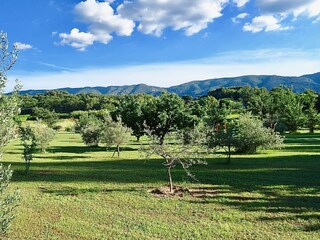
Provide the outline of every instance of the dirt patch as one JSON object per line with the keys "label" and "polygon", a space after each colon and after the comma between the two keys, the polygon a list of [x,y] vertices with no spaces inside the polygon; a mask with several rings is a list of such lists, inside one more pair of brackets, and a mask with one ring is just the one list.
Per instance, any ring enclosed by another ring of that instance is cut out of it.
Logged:
{"label": "dirt patch", "polygon": [[154,195],[160,197],[173,196],[177,196],[182,197],[186,194],[189,194],[189,189],[178,186],[174,186],[172,191],[170,191],[170,187],[168,186],[164,186],[162,187],[150,190],[149,192]]}

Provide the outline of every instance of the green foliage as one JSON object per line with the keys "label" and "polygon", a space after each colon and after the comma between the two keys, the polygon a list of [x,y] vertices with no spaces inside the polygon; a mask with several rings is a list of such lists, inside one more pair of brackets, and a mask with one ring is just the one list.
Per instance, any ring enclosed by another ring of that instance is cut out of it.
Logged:
{"label": "green foliage", "polygon": [[145,119],[145,123],[149,130],[151,134],[159,139],[161,144],[163,143],[166,135],[171,132],[177,130],[194,126],[195,124],[193,116],[186,110],[184,101],[176,94],[171,94],[164,92],[161,96],[150,99],[147,104],[144,105],[143,112]]}
{"label": "green foliage", "polygon": [[106,146],[110,146],[115,145],[116,149],[112,156],[113,158],[116,152],[117,152],[119,158],[120,154],[120,146],[131,138],[132,130],[124,125],[123,124],[121,118],[118,118],[117,121],[112,121],[111,117],[105,117],[105,119],[101,128],[101,143],[105,144]]}
{"label": "green foliage", "polygon": [[247,113],[240,116],[236,126],[235,140],[233,142],[236,152],[241,153],[252,153],[256,152],[258,147],[265,149],[277,149],[282,147],[283,142],[283,138],[272,129],[264,127],[262,121],[252,116],[251,113]]}
{"label": "green foliage", "polygon": [[[9,51],[9,45],[6,33],[0,32],[0,161],[2,158],[4,148],[16,135],[16,125],[15,118],[19,113],[19,106],[18,108],[19,101],[16,93],[20,88],[18,85],[15,87],[14,94],[10,96],[4,94],[4,88],[8,80],[6,74],[7,71],[11,69],[17,58],[17,48],[14,46],[12,51]],[[7,234],[10,224],[14,218],[14,211],[17,206],[20,196],[19,192],[17,191],[12,194],[7,194],[7,189],[13,173],[9,165],[6,169],[1,163],[0,168],[0,235],[2,238]]]}
{"label": "green foliage", "polygon": [[55,135],[55,131],[51,128],[46,125],[47,124],[43,124],[40,122],[38,122],[32,126],[31,129],[32,133],[31,134],[33,135],[32,138],[37,149],[38,149],[42,152],[46,152],[47,148],[49,147],[50,143],[53,139]]}
{"label": "green foliage", "polygon": [[102,132],[101,131],[103,122],[102,121],[102,120],[97,117],[93,115],[84,115],[79,118],[79,120],[76,124],[76,132],[80,133],[84,143],[88,146],[98,146],[98,145],[100,141]]}
{"label": "green foliage", "polygon": [[215,149],[220,148],[224,149],[227,153],[228,157],[227,163],[231,163],[231,156],[232,150],[236,145],[237,141],[236,136],[236,125],[232,122],[225,124],[224,126],[217,129],[211,130],[210,128],[207,132],[207,144],[210,149]]}
{"label": "green foliage", "polygon": [[144,123],[143,106],[148,103],[146,102],[151,98],[144,95],[125,95],[120,101],[120,102],[119,106],[117,110],[113,112],[113,115],[115,115],[115,119],[120,117],[125,125],[131,128],[133,132],[133,134],[137,139],[138,142],[140,138],[140,137],[144,135],[144,130],[145,128]]}
{"label": "green foliage", "polygon": [[0,237],[4,237],[6,235],[12,221],[15,217],[15,216],[14,212],[20,201],[20,193],[17,189],[14,193],[9,194],[7,193],[9,184],[12,177],[13,172],[11,169],[10,164],[6,169],[1,163],[0,166]]}
{"label": "green foliage", "polygon": [[20,136],[24,150],[23,148],[23,158],[25,162],[26,166],[26,168],[25,170],[27,174],[29,172],[30,164],[30,163],[33,158],[33,153],[35,152],[36,148],[36,144],[34,131],[30,125],[26,125],[25,127],[20,127]]}
{"label": "green foliage", "polygon": [[33,113],[36,118],[36,119],[41,120],[48,124],[49,127],[53,127],[57,122],[59,119],[58,115],[54,112],[56,111],[51,111],[47,109],[43,108],[39,108],[37,107],[33,109]]}
{"label": "green foliage", "polygon": [[210,97],[204,98],[201,100],[204,102],[205,116],[204,120],[207,126],[209,126],[213,128],[218,128],[226,123],[228,115],[231,113],[230,111],[224,103],[220,100],[219,101],[214,98],[209,96]]}
{"label": "green foliage", "polygon": [[306,125],[309,129],[310,133],[314,133],[316,126],[319,124],[320,120],[316,106],[318,95],[314,92],[310,90],[309,90],[302,94],[300,94],[300,98],[302,99],[303,105],[304,105],[303,110],[305,114],[306,121]]}

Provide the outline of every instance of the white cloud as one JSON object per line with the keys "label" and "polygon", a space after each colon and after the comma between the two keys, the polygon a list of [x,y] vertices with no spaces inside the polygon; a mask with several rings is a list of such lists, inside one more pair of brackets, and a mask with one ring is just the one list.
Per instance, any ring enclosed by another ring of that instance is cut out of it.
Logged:
{"label": "white cloud", "polygon": [[81,51],[84,51],[87,46],[92,45],[95,40],[95,36],[93,34],[84,32],[80,32],[79,29],[75,28],[73,29],[72,29],[70,33],[60,33],[59,35],[62,39],[63,40],[59,43],[62,45],[69,45]]}
{"label": "white cloud", "polygon": [[253,18],[252,22],[250,23],[246,23],[243,28],[244,31],[250,31],[254,33],[260,32],[263,31],[269,32],[272,31],[278,31],[287,30],[290,28],[288,27],[283,27],[281,24],[281,20],[273,16],[269,15],[264,15],[266,16],[260,16]]}
{"label": "white cloud", "polygon": [[14,43],[14,44],[18,50],[23,50],[21,51],[25,50],[28,50],[33,48],[32,45],[24,43],[18,42]]}
{"label": "white cloud", "polygon": [[193,35],[206,28],[209,23],[213,22],[213,20],[222,16],[222,10],[229,0],[203,0],[199,1],[181,0],[177,0],[173,1],[169,0],[138,0],[134,1],[124,1],[124,3],[119,6],[117,10],[120,15],[138,22],[138,30],[146,34],[151,34],[157,36],[161,36],[165,28],[170,28],[175,31],[179,30],[183,30],[187,36]]}
{"label": "white cloud", "polygon": [[130,36],[134,29],[135,25],[133,21],[128,19],[124,18],[118,14],[116,14],[108,1],[104,2],[99,2],[95,0],[87,0],[76,5],[74,9],[77,19],[82,22],[88,24],[88,32],[82,32],[76,28],[72,29],[70,33],[62,33],[58,35],[62,38],[60,44],[65,45],[69,45],[82,51],[86,49],[86,47],[92,45],[96,41],[106,44],[112,39],[112,32],[120,36]]}
{"label": "white cloud", "polygon": [[292,14],[296,17],[301,15],[305,15],[309,17],[314,17],[320,15],[320,0],[257,0],[256,5],[260,8],[263,13],[278,14],[287,15]]}
{"label": "white cloud", "polygon": [[243,29],[246,31],[258,32],[261,31],[272,31],[287,30],[293,27],[284,27],[282,22],[292,16],[292,20],[295,20],[299,17],[304,16],[308,18],[317,18],[312,22],[317,22],[317,20],[320,16],[320,0],[260,0],[256,0],[256,4],[260,11],[261,11],[262,15],[254,18],[251,23],[246,23]]}
{"label": "white cloud", "polygon": [[247,13],[242,13],[236,16],[237,17],[232,18],[232,20],[234,23],[238,23],[242,20],[248,17],[250,15]]}
{"label": "white cloud", "polygon": [[251,0],[233,0],[233,1],[239,8],[244,6]]}

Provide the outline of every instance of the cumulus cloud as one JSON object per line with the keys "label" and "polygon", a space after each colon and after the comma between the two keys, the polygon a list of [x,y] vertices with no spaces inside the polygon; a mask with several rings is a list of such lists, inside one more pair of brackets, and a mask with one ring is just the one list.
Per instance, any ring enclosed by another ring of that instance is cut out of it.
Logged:
{"label": "cumulus cloud", "polygon": [[58,35],[62,38],[62,42],[61,40],[60,44],[65,45],[69,45],[81,51],[84,51],[86,47],[93,44],[93,43],[96,39],[94,35],[88,32],[80,32],[79,29],[75,28],[73,29],[72,29],[70,33],[61,33]]}
{"label": "cumulus cloud", "polygon": [[254,17],[251,23],[246,23],[243,28],[244,31],[250,31],[254,33],[264,31],[268,32],[273,31],[280,31],[289,29],[289,27],[283,27],[280,22],[280,20],[273,16],[269,15],[270,16],[267,15],[263,16]]}
{"label": "cumulus cloud", "polygon": [[199,1],[181,0],[177,0],[173,1],[169,0],[138,0],[134,1],[124,1],[124,3],[119,6],[117,10],[120,15],[138,22],[138,30],[146,34],[149,34],[157,36],[161,36],[165,28],[170,28],[175,31],[179,30],[183,30],[188,37],[206,28],[209,23],[213,22],[213,20],[222,16],[221,11],[228,2],[228,0],[203,0]]}
{"label": "cumulus cloud", "polygon": [[239,8],[244,6],[251,0],[233,0],[233,1]]}
{"label": "cumulus cloud", "polygon": [[17,43],[14,43],[15,47],[19,50],[23,50],[21,51],[31,49],[33,48],[32,45],[24,43],[19,42],[15,42]]}
{"label": "cumulus cloud", "polygon": [[123,17],[116,13],[110,5],[110,1],[100,2],[93,0],[86,0],[88,1],[81,2],[75,6],[74,11],[78,20],[87,24],[88,24],[88,32],[82,32],[76,28],[72,29],[70,33],[60,33],[59,35],[61,39],[60,45],[69,45],[82,51],[86,49],[86,47],[92,45],[96,41],[106,44],[112,39],[112,32],[120,36],[130,36],[134,30],[135,24],[132,20]]}
{"label": "cumulus cloud", "polygon": [[320,16],[320,0],[260,0],[256,0],[256,5],[261,11],[262,15],[254,18],[251,23],[246,23],[243,29],[246,31],[258,32],[261,31],[273,31],[286,30],[292,27],[283,27],[283,21],[287,19],[291,16],[294,17],[291,19],[295,20],[299,17],[304,16],[308,18],[315,18],[314,23]]}

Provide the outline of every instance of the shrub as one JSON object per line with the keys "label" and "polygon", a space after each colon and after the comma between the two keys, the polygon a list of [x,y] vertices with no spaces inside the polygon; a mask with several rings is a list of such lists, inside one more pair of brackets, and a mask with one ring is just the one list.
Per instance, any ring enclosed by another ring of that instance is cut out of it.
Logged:
{"label": "shrub", "polygon": [[34,115],[37,119],[42,120],[46,123],[51,127],[56,123],[58,122],[59,118],[56,112],[43,108],[39,108],[37,107],[33,109],[33,111]]}
{"label": "shrub", "polygon": [[263,122],[260,120],[252,116],[251,113],[247,113],[240,116],[236,128],[234,145],[236,152],[241,153],[252,153],[256,152],[258,147],[265,149],[274,149],[281,148],[283,143],[283,138],[277,133],[273,129],[269,128],[263,127]]}
{"label": "shrub", "polygon": [[46,152],[47,148],[49,147],[50,143],[53,139],[55,135],[55,131],[51,128],[46,125],[39,122],[37,122],[33,127],[32,125],[32,130],[34,137],[33,135],[34,140],[33,140],[36,147],[42,152]]}
{"label": "shrub", "polygon": [[98,146],[101,136],[102,121],[96,117],[94,116],[87,116],[83,116],[82,115],[76,125],[76,131],[80,133],[84,143],[88,146]]}

